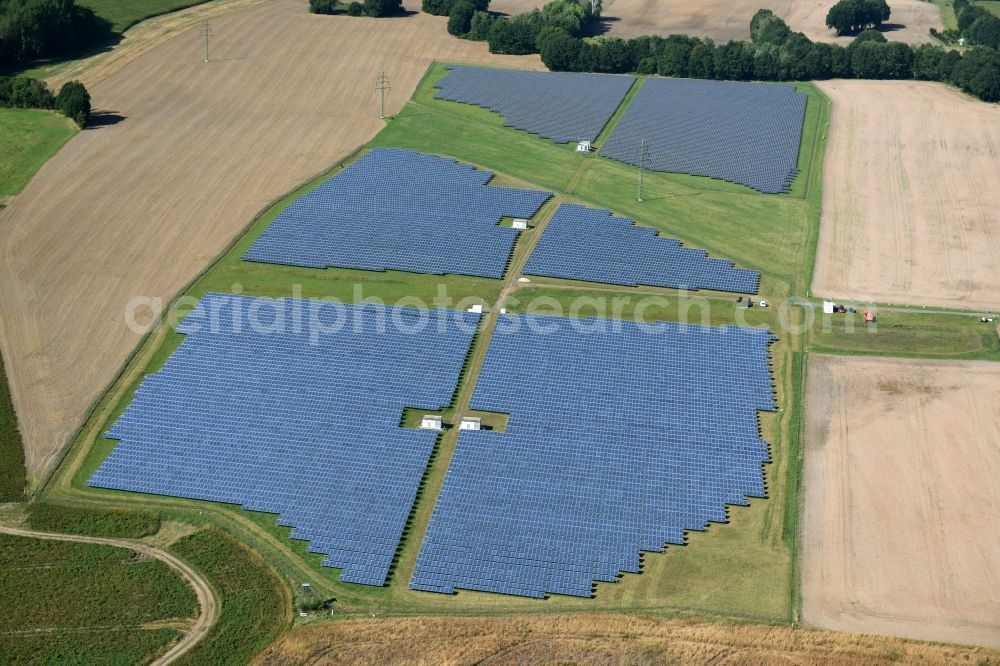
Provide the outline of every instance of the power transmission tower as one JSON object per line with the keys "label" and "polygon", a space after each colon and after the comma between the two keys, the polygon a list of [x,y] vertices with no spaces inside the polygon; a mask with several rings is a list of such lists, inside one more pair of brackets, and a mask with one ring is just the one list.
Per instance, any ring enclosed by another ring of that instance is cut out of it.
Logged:
{"label": "power transmission tower", "polygon": [[385,116],[384,112],[385,108],[385,92],[390,89],[389,80],[384,71],[382,71],[377,78],[377,85],[376,89],[380,92],[380,107],[379,118],[383,120]]}
{"label": "power transmission tower", "polygon": [[639,153],[639,170],[637,194],[637,202],[643,202],[643,176],[644,164],[645,140],[642,138]]}
{"label": "power transmission tower", "polygon": [[214,36],[211,25],[208,20],[205,20],[202,25],[202,34],[205,43],[204,48],[204,62],[209,63],[209,39]]}

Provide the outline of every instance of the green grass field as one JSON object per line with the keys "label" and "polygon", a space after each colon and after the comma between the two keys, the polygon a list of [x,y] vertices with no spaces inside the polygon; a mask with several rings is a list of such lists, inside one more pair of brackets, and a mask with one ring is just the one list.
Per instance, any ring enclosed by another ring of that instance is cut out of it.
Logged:
{"label": "green grass field", "polygon": [[980,0],[974,4],[976,4],[983,7],[996,16],[1000,17],[1000,0]]}
{"label": "green grass field", "polygon": [[79,131],[75,123],[54,111],[0,108],[0,197],[17,194],[45,162]]}
{"label": "green grass field", "polygon": [[100,17],[111,23],[113,32],[122,33],[133,25],[145,19],[201,4],[208,0],[78,0],[78,5],[90,8]]}
{"label": "green grass field", "polygon": [[928,0],[938,7],[939,12],[941,19],[942,25],[945,30],[957,30],[957,19],[952,0]]}
{"label": "green grass field", "polygon": [[6,535],[0,535],[0,649],[0,664],[80,663],[129,664],[148,662],[181,635],[176,627],[151,624],[169,622],[182,626],[197,614],[197,601],[188,584],[166,565],[158,560],[137,559],[131,551],[107,546],[53,541]]}

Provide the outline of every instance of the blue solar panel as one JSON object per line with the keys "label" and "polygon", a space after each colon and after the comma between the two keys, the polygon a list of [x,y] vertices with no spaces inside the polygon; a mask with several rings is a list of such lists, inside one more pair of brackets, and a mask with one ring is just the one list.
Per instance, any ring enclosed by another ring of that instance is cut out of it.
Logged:
{"label": "blue solar panel", "polygon": [[429,274],[459,274],[493,278],[502,278],[519,231],[497,225],[502,217],[530,218],[552,194],[548,192],[486,185],[493,174],[452,160],[407,150],[378,148],[285,208],[243,255],[243,260],[319,268],[327,266],[377,271],[396,270]]}
{"label": "blue solar panel", "polygon": [[451,72],[435,85],[440,89],[435,98],[475,105],[495,111],[506,119],[505,125],[529,132],[557,143],[563,143],[596,139],[617,109],[636,79],[630,76],[557,72],[535,72],[469,67],[453,67]]}
{"label": "blue solar panel", "polygon": [[768,357],[771,334],[763,329],[657,324],[655,329],[633,322],[501,315],[471,402],[473,409],[510,413],[506,432],[463,431],[460,437],[411,579],[411,589],[450,593],[459,588],[537,597],[552,593],[591,597],[595,581],[615,581],[622,572],[639,572],[640,551],[659,551],[667,544],[683,544],[685,530],[703,530],[709,521],[726,521],[726,505],[746,505],[748,497],[765,497],[762,464],[769,460],[767,443],[758,436],[757,410],[775,410]]}
{"label": "blue solar panel", "polygon": [[651,170],[705,176],[742,184],[766,193],[787,192],[795,175],[807,96],[797,92],[793,86],[776,84],[649,78],[631,102],[600,151],[603,156],[633,165],[639,165],[642,139],[646,142],[642,162]]}
{"label": "blue solar panel", "polygon": [[656,236],[656,229],[635,227],[631,219],[611,217],[611,211],[564,203],[546,226],[524,269],[524,274],[630,286],[644,285],[694,290],[707,289],[745,293],[757,293],[760,276],[757,271],[734,268],[731,261],[709,258],[704,251],[683,247],[677,240]]}
{"label": "blue solar panel", "polygon": [[295,528],[291,537],[310,541],[309,551],[326,554],[323,564],[342,569],[340,581],[383,586],[438,433],[399,428],[403,406],[436,411],[450,404],[478,321],[477,314],[442,310],[426,311],[370,305],[349,306],[297,299],[269,299],[208,294],[177,330],[187,336],[161,370],[145,378],[124,414],[105,435],[120,442],[87,483],[91,486],[238,504],[246,509],[280,514],[279,524]]}

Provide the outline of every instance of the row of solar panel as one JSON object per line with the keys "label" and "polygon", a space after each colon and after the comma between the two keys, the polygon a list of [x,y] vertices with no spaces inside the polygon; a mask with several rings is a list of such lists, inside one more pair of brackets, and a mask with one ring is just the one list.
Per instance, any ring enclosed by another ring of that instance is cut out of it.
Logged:
{"label": "row of solar panel", "polygon": [[[414,589],[450,592],[462,588],[539,597],[549,593],[590,596],[594,581],[616,579],[622,572],[639,571],[639,552],[683,542],[684,531],[726,519],[726,506],[765,494],[761,466],[768,458],[767,446],[757,435],[756,410],[774,408],[767,359],[768,332],[751,329],[668,325],[666,334],[650,335],[627,321],[617,331],[583,334],[571,320],[552,318],[546,335],[524,326],[497,326],[471,403],[472,409],[510,413],[506,432],[462,431],[410,583]],[[87,483],[95,486],[240,504],[247,509],[280,514],[279,523],[293,528],[292,537],[310,541],[310,551],[326,554],[324,564],[342,569],[341,581],[380,585],[385,581],[437,434],[397,427],[403,408],[415,403],[438,409],[451,401],[478,315],[443,311],[425,312],[437,326],[407,335],[381,326],[389,314],[411,319],[418,314],[370,305],[342,306],[284,299],[266,302],[277,318],[304,306],[340,308],[359,323],[313,341],[306,331],[254,327],[251,314],[263,299],[208,294],[182,326],[188,336],[160,371],[146,378],[126,411],[106,435],[121,442]]]}
{"label": "row of solar panel", "polygon": [[583,74],[562,72],[535,72],[455,66],[449,74],[435,85],[440,89],[435,98],[476,105],[495,111],[506,119],[505,125],[533,133],[557,143],[595,140],[613,115],[636,80],[632,76]]}
{"label": "row of solar panel", "polygon": [[252,261],[319,268],[330,266],[378,271],[399,270],[431,274],[452,273],[497,278],[504,274],[518,231],[497,225],[502,217],[531,218],[552,194],[548,192],[488,186],[492,174],[449,160],[408,150],[378,148],[285,208],[252,245],[242,258]]}
{"label": "row of solar panel", "polygon": [[[632,100],[599,153],[604,157],[658,171],[685,173],[730,181],[768,193],[787,192],[795,176],[807,97],[792,86],[764,83],[649,78]],[[632,78],[596,74],[523,72],[458,66],[439,83],[436,98],[472,104],[496,111],[506,118],[506,124],[560,142],[596,139],[634,82]]]}
{"label": "row of solar panel", "polygon": [[564,203],[549,222],[523,270],[525,274],[631,286],[645,285],[694,290],[707,289],[753,294],[757,292],[760,272],[734,268],[731,262],[708,258],[704,251],[682,247],[677,240],[658,237],[655,229],[634,227],[629,219],[612,217],[609,211]]}
{"label": "row of solar panel", "polygon": [[[551,193],[485,186],[491,175],[453,161],[407,151],[378,149],[287,208],[250,247],[243,259],[318,268],[330,266],[368,270],[397,270],[435,274],[452,273],[501,278],[519,231],[496,225],[502,216],[531,217]],[[641,285],[756,293],[760,273],[735,268],[727,261],[708,258],[705,252],[681,246],[678,240],[657,237],[655,229],[635,227],[630,219],[612,217],[609,211],[563,204],[547,227],[525,270],[529,274],[632,286]]]}
{"label": "row of solar panel", "polygon": [[[371,305],[349,306],[291,299],[276,300],[207,294],[178,329],[188,336],[159,372],[146,377],[127,409],[106,434],[121,441],[87,483],[94,486],[239,504],[248,509],[280,514],[280,524],[294,527],[293,537],[310,540],[310,549],[327,555],[324,564],[342,569],[341,581],[383,585],[436,440],[436,432],[399,429],[399,419],[404,405],[438,410],[450,403],[479,318],[478,314],[443,311],[422,312]],[[292,325],[296,311],[314,310],[322,321],[348,315],[352,325],[321,334]],[[432,320],[423,334],[410,334],[384,322],[418,317]],[[286,326],[262,325],[254,314],[267,313]]]}

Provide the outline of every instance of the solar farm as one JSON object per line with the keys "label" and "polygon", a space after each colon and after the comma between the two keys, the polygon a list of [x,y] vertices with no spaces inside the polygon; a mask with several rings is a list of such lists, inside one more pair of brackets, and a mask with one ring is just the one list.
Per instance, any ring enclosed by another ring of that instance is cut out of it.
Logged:
{"label": "solar farm", "polygon": [[557,143],[595,140],[622,102],[635,81],[634,77],[619,75],[601,75],[559,72],[529,72],[484,68],[454,67],[448,76],[436,84],[440,89],[435,98],[480,106],[499,113],[506,118],[506,126],[526,131]]}
{"label": "solar farm", "polygon": [[[647,78],[600,150],[601,156],[652,170],[703,176],[740,184],[765,193],[787,192],[796,174],[806,98],[791,85],[719,81]],[[624,98],[634,81],[632,77],[554,72],[539,73],[464,67],[455,69],[437,85],[441,88],[435,98],[473,104],[495,111],[505,118],[505,125],[533,133],[558,143],[596,139]]]}
{"label": "solar farm", "polygon": [[[54,93],[71,78],[90,89],[94,131],[80,132],[0,205],[0,306],[0,537],[6,538],[0,577],[34,580],[32,594],[0,601],[0,664],[58,661],[141,663],[510,663],[788,661],[992,662],[1000,658],[996,530],[997,476],[995,398],[1000,352],[991,254],[997,227],[989,213],[996,124],[967,69],[990,65],[982,44],[902,47],[908,14],[894,5],[884,44],[866,30],[857,49],[807,43],[782,6],[753,16],[750,43],[702,41],[724,22],[745,27],[759,3],[727,18],[690,6],[703,30],[622,41],[630,8],[576,1],[468,8],[450,0],[404,0],[398,16],[375,17],[390,4],[335,2],[217,0],[133,26],[109,49],[21,64]],[[904,79],[795,80],[788,53],[834,59],[831,72]],[[92,570],[90,554],[65,571],[34,552],[88,552],[96,546],[115,551],[115,580]],[[829,250],[861,228],[869,250],[895,243],[896,252],[859,264],[860,249]],[[947,252],[927,289],[899,276]],[[952,83],[917,80],[932,65],[952,69]],[[670,78],[662,73],[748,78],[777,81]],[[138,597],[136,569],[158,572]],[[150,612],[184,601],[185,613]],[[672,13],[647,1],[649,17]],[[52,539],[45,550],[16,545]]]}
{"label": "solar farm", "polygon": [[655,228],[638,228],[631,219],[615,217],[608,211],[564,203],[549,222],[525,267],[524,274],[628,286],[646,285],[691,290],[705,289],[750,294],[757,293],[760,276],[758,271],[734,268],[731,261],[708,258],[704,251],[682,247],[679,241],[658,236]]}
{"label": "solar farm", "polygon": [[498,323],[472,398],[473,409],[511,414],[506,432],[460,432],[457,446],[418,558],[410,588],[449,593],[458,588],[543,598],[547,592],[590,598],[595,581],[613,582],[624,572],[639,573],[641,551],[661,551],[666,544],[684,544],[687,530],[704,530],[710,522],[727,522],[726,505],[746,505],[749,497],[765,497],[762,466],[768,459],[768,445],[758,436],[757,412],[775,409],[768,359],[769,332],[754,329],[685,327],[666,323],[657,335],[632,322],[606,333],[581,334],[565,319],[546,322],[544,334],[507,314]]}
{"label": "solar farm", "polygon": [[[435,64],[408,104],[376,139],[264,213],[189,292],[195,308],[148,345],[133,374],[113,389],[114,399],[73,482],[86,492],[225,516],[281,550],[260,550],[297,586],[301,581],[349,612],[449,612],[453,609],[499,610],[647,608],[692,604],[779,621],[788,611],[791,558],[781,535],[791,434],[784,412],[791,404],[792,361],[775,309],[737,312],[734,295],[773,298],[793,255],[788,249],[804,240],[797,194],[769,195],[680,173],[644,171],[647,202],[635,203],[636,167],[601,154],[652,78],[589,75],[562,76]],[[619,312],[577,313],[571,304],[582,295],[585,300],[639,300]],[[682,324],[685,303],[712,304],[712,317],[697,324]],[[535,300],[558,302],[563,312],[541,315],[532,312]],[[596,142],[590,154],[559,143],[583,137]],[[655,298],[644,317],[642,298]],[[432,305],[442,290],[452,299]]]}
{"label": "solar farm", "polygon": [[[452,399],[479,315],[450,311],[422,312],[369,305],[353,306],[208,294],[177,330],[187,338],[162,370],[144,380],[128,410],[106,435],[121,442],[88,482],[91,486],[239,504],[245,509],[280,514],[279,523],[294,528],[291,537],[310,541],[310,550],[326,555],[325,564],[342,570],[340,581],[376,585],[384,584],[437,436],[432,432],[398,428],[404,404],[432,411],[446,406]],[[341,321],[341,329],[330,337],[311,342],[308,332],[254,332],[278,326],[301,308],[311,307],[320,321],[332,327]],[[423,316],[427,320],[424,334],[403,333]],[[389,318],[399,318],[400,326],[384,328]]]}
{"label": "solar farm", "polygon": [[646,81],[601,150],[601,155],[633,165],[643,164],[651,170],[686,173],[739,183],[765,193],[787,192],[795,175],[806,100],[792,85],[665,79],[653,78]]}
{"label": "solar farm", "polygon": [[244,255],[244,260],[318,268],[329,266],[377,271],[397,270],[431,274],[458,274],[495,278],[501,278],[518,234],[515,229],[497,226],[502,217],[531,218],[552,193],[488,186],[493,174],[450,160],[405,150],[377,149],[286,208]]}

